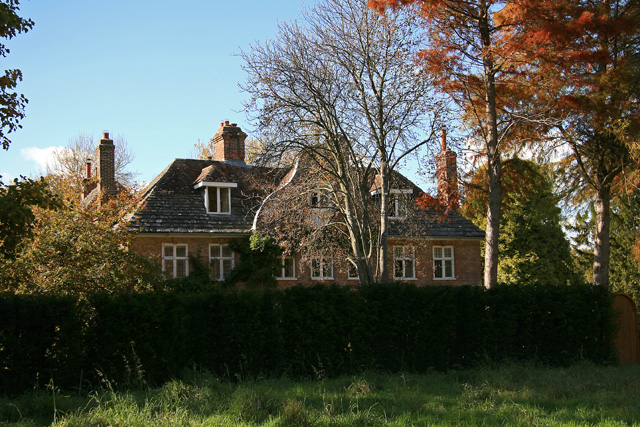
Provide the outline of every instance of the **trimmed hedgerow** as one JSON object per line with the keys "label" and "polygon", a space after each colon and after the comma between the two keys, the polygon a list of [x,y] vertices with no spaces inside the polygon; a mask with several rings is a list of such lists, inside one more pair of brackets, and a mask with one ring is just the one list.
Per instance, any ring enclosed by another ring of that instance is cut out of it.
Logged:
{"label": "trimmed hedgerow", "polygon": [[107,379],[112,387],[160,383],[188,368],[203,368],[232,379],[261,376],[322,377],[358,372],[365,369],[422,372],[432,369],[445,370],[488,361],[538,361],[543,363],[566,365],[578,360],[605,362],[614,359],[612,339],[615,326],[610,294],[604,289],[587,285],[559,286],[501,286],[488,290],[478,287],[420,287],[397,283],[350,288],[337,286],[298,286],[283,290],[186,292],[177,291],[111,296],[99,293],[81,301],[68,297],[0,294],[0,393],[12,393],[53,381],[58,388],[83,387]]}

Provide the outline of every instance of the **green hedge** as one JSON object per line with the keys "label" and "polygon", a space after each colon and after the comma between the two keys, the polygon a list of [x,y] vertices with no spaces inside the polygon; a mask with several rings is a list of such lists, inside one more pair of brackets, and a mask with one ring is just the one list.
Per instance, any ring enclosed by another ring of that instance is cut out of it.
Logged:
{"label": "green hedge", "polygon": [[155,384],[179,374],[185,368],[202,368],[232,379],[260,376],[287,375],[294,377],[323,377],[356,372],[366,369],[423,372],[430,369],[447,370],[486,361],[533,360],[551,364],[568,364],[580,359],[602,362],[614,360],[612,341],[614,324],[610,294],[602,288],[590,286],[499,286],[489,291],[479,287],[418,287],[401,284],[363,286],[355,289],[337,286],[298,286],[284,290],[185,293],[163,292],[114,296],[95,295],[82,302],[69,297],[0,295],[0,393],[12,393],[53,382],[57,387],[72,388],[94,386],[107,379],[112,386],[138,385],[142,382]]}

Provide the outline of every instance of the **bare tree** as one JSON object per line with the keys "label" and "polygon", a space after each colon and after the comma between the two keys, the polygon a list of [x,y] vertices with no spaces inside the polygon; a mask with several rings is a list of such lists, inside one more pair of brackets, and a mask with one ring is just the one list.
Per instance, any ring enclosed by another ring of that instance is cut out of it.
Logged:
{"label": "bare tree", "polygon": [[[79,195],[82,189],[83,180],[86,176],[86,164],[88,160],[95,162],[96,158],[95,152],[97,144],[93,136],[85,133],[79,133],[78,135],[70,139],[66,147],[55,151],[53,161],[46,166],[45,174],[50,177],[54,188],[63,186],[67,187],[64,192]],[[115,169],[116,181],[130,187],[133,183],[136,173],[127,169],[134,157],[129,149],[127,141],[123,135],[118,135],[114,137],[115,153]]]}
{"label": "bare tree", "polygon": [[[414,15],[402,11],[382,16],[367,8],[366,0],[329,0],[304,11],[301,21],[282,24],[276,38],[242,52],[248,79],[243,88],[251,95],[245,106],[255,114],[258,133],[264,145],[260,160],[272,164],[282,158],[291,158],[291,153],[303,153],[309,168],[323,172],[316,175],[317,185],[329,191],[349,236],[353,262],[358,266],[361,282],[373,277],[371,261],[377,250],[378,280],[387,281],[389,174],[408,156],[426,146],[435,136],[439,120],[444,113],[444,105],[433,97],[430,82],[416,62],[417,54],[423,46]],[[371,184],[377,176],[380,182],[381,204],[378,217],[370,217]],[[418,134],[427,136],[418,140]]]}

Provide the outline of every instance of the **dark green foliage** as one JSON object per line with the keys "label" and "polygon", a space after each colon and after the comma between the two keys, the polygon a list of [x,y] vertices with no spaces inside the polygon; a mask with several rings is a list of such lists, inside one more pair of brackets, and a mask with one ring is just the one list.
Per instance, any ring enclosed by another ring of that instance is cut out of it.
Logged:
{"label": "dark green foliage", "polygon": [[[561,226],[562,220],[561,210],[558,205],[559,197],[554,194],[551,176],[543,167],[531,161],[520,159],[516,157],[503,162],[503,190],[499,245],[498,281],[502,283],[557,284],[565,284],[579,281],[571,254],[570,245]],[[474,174],[463,205],[463,213],[481,227],[485,227],[487,207],[486,168],[481,168]]]}
{"label": "dark green foliage", "polygon": [[58,387],[78,388],[83,380],[94,385],[106,378],[112,388],[158,384],[176,375],[186,368],[203,368],[229,379],[245,379],[283,374],[294,377],[321,378],[368,370],[423,372],[470,366],[483,361],[531,361],[564,365],[580,360],[603,362],[612,360],[613,319],[610,294],[601,287],[584,286],[502,285],[488,291],[480,287],[419,287],[397,284],[363,286],[355,289],[337,286],[298,286],[285,290],[185,292],[172,291],[117,295],[95,294],[80,302],[69,297],[0,295],[0,365],[2,369],[0,393],[12,393],[53,380]]}
{"label": "dark green foliage", "polygon": [[240,254],[242,263],[234,268],[226,282],[230,284],[241,282],[248,288],[273,287],[277,287],[277,281],[275,278],[278,266],[277,259],[282,254],[282,250],[277,244],[275,238],[268,236],[263,236],[259,231],[254,231],[249,239],[235,239],[230,242],[230,248],[236,253]]}
{"label": "dark green foliage", "polygon": [[611,245],[610,272],[610,286],[612,291],[619,292],[624,292],[632,296],[636,304],[640,304],[640,253],[634,251],[634,247],[640,239],[640,195],[635,193],[618,196],[612,202],[611,223],[610,227]]}
{"label": "dark green foliage", "polygon": [[[640,263],[639,254],[634,251],[634,247],[640,240],[640,196],[634,193],[616,196],[611,203],[610,242],[611,247],[610,268],[610,279],[609,283],[612,291],[617,292],[623,292],[631,295],[636,304],[640,303]],[[575,222],[571,228],[574,242],[573,247],[577,262],[586,280],[591,281],[593,272],[593,237],[595,226],[595,208],[593,204],[587,204],[582,211],[577,213]]]}

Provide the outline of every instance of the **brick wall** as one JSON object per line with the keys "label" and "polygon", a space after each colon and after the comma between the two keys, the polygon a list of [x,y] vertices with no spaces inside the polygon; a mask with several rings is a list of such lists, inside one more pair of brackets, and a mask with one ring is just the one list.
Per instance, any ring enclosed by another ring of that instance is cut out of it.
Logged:
{"label": "brick wall", "polygon": [[[481,240],[436,240],[414,239],[391,239],[389,249],[389,277],[393,281],[393,249],[394,245],[410,246],[415,248],[416,267],[416,279],[406,281],[420,286],[429,285],[482,285],[482,273],[480,249]],[[187,244],[189,255],[197,258],[205,264],[209,264],[209,244],[227,244],[234,237],[194,236],[152,236],[138,235],[134,241],[133,250],[137,252],[156,256],[162,259],[162,243]],[[334,258],[333,269],[333,280],[311,280],[311,273],[310,260],[304,259],[297,253],[296,260],[296,270],[297,280],[285,279],[278,280],[279,286],[283,288],[292,286],[298,283],[335,283],[357,285],[359,281],[348,279],[348,262]],[[433,272],[433,246],[454,246],[454,270],[455,280],[435,280]],[[241,260],[236,253],[234,260],[236,266]]]}

